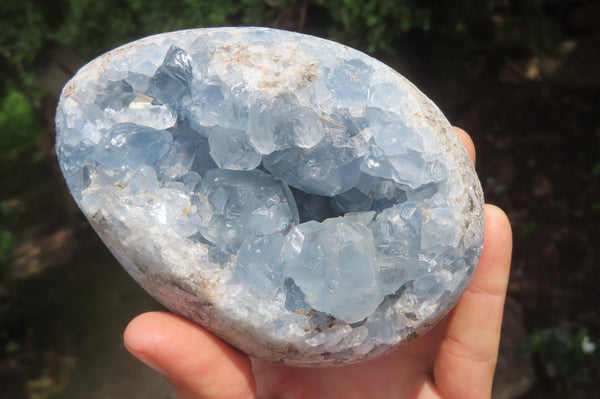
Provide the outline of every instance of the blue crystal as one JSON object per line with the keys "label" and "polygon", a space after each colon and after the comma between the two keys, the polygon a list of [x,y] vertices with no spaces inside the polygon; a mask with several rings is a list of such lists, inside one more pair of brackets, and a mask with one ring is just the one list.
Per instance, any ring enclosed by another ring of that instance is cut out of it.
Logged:
{"label": "blue crystal", "polygon": [[290,311],[296,313],[308,313],[310,306],[305,300],[305,295],[301,289],[295,284],[293,279],[287,277],[284,282],[285,302],[285,308]]}
{"label": "blue crystal", "polygon": [[223,251],[237,251],[245,238],[287,232],[293,224],[298,224],[298,216],[294,199],[288,187],[283,183],[272,176],[256,170],[246,171],[239,171],[223,169],[213,169],[206,172],[198,191],[200,201],[207,200],[206,206],[210,208],[212,217],[203,221],[203,228],[200,232],[209,241]]}
{"label": "blue crystal", "polygon": [[185,175],[190,171],[194,171],[202,175],[210,169],[218,167],[209,154],[210,148],[207,138],[191,128],[187,122],[185,122],[175,127],[169,129],[173,137],[173,143],[167,152],[159,160],[156,164],[157,173],[161,176],[164,181],[175,180]]}
{"label": "blue crystal", "polygon": [[370,82],[370,78],[372,73],[372,68],[359,59],[352,59],[337,67],[328,74],[327,85],[331,92],[333,97],[338,99],[340,107],[349,108],[360,108],[365,105],[368,97],[368,86]]}
{"label": "blue crystal", "polygon": [[[284,272],[285,276],[290,277],[305,295],[306,301],[314,308],[333,315],[349,323],[354,323],[360,321],[373,313],[383,300],[384,293],[380,289],[380,277],[375,261],[375,250],[371,231],[367,228],[344,218],[330,218],[321,223],[313,221],[306,222],[298,226],[287,235],[281,255],[286,261]],[[339,291],[347,294],[340,296]]]}
{"label": "blue crystal", "polygon": [[100,146],[96,154],[96,162],[101,166],[105,168],[123,169],[124,168],[135,168],[141,165],[154,165],[168,150],[172,143],[172,136],[168,131],[160,130],[128,123],[115,125],[107,134],[105,144]]}
{"label": "blue crystal", "polygon": [[[272,234],[257,236],[245,240],[240,249],[238,255],[236,269],[236,274],[239,279],[250,291],[254,295],[260,298],[268,299],[276,296],[278,292],[282,287],[284,276],[280,255],[284,241],[284,237],[282,233],[278,232]],[[287,222],[281,225],[281,231],[287,231],[290,226]]]}
{"label": "blue crystal", "polygon": [[171,45],[166,55],[162,64],[150,81],[149,94],[153,95],[156,99],[164,104],[169,104],[177,107],[184,95],[189,93],[189,82],[191,79],[192,70],[190,57],[187,52],[180,48]]}
{"label": "blue crystal", "polygon": [[135,97],[132,86],[124,80],[119,81],[109,81],[106,90],[97,96],[95,102],[102,110],[108,109],[119,110],[129,105]]}
{"label": "blue crystal", "polygon": [[209,130],[209,139],[210,155],[219,167],[234,170],[249,170],[254,169],[262,162],[262,156],[253,148],[247,135],[245,130],[228,128],[214,127]]}
{"label": "blue crystal", "polygon": [[213,28],[160,34],[125,45],[88,64],[65,86],[57,112],[57,154],[69,188],[85,215],[129,273],[147,290],[170,309],[204,325],[225,340],[252,355],[295,365],[328,365],[352,363],[379,355],[423,332],[448,312],[468,283],[481,251],[483,231],[483,201],[479,182],[467,154],[440,110],[408,81],[378,61],[345,46],[306,35],[263,28]]}

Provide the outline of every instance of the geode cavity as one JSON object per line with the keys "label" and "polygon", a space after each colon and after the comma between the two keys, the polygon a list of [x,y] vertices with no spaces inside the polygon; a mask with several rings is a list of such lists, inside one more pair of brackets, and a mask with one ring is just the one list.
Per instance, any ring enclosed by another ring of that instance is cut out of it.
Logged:
{"label": "geode cavity", "polygon": [[294,365],[319,366],[351,363],[377,356],[427,330],[454,305],[468,283],[479,258],[483,236],[483,203],[480,185],[466,151],[438,108],[401,75],[359,51],[316,37],[265,28],[213,28],[166,33],[138,40],[105,54],[82,68],[63,90],[57,113],[57,148],[60,164],[71,192],[87,218],[127,271],[151,294],[168,308],[202,325],[226,341],[253,356]]}

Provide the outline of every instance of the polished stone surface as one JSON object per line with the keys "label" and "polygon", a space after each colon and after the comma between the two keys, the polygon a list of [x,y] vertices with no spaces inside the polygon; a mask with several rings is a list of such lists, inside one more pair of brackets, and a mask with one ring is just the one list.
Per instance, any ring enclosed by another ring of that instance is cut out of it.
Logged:
{"label": "polished stone surface", "polygon": [[250,355],[296,365],[323,366],[356,362],[380,355],[422,333],[448,312],[468,284],[480,254],[483,237],[483,201],[479,182],[464,148],[437,107],[399,74],[363,53],[329,41],[295,33],[262,28],[215,28],[175,32],[149,37],[118,48],[89,63],[65,86],[57,112],[57,148],[60,164],[72,194],[100,236],[131,275],[165,306],[203,325]]}

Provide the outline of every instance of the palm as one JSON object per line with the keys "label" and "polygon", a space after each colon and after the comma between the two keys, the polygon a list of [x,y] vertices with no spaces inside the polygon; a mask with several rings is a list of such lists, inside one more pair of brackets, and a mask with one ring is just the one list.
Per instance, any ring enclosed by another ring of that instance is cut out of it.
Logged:
{"label": "palm", "polygon": [[430,385],[434,361],[437,353],[443,331],[443,326],[439,326],[429,333],[384,357],[354,365],[322,369],[316,368],[297,368],[279,365],[259,360],[252,361],[259,397],[279,397],[284,392],[292,397],[311,398],[331,397],[358,398],[366,398],[373,392],[377,392],[377,398],[394,397],[419,397],[418,393]]}

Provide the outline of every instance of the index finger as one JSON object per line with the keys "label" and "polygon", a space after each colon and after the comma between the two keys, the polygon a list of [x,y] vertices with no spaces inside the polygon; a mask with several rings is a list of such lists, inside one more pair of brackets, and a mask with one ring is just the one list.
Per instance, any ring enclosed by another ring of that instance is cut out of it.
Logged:
{"label": "index finger", "polygon": [[465,147],[470,157],[474,164],[475,164],[476,158],[476,153],[474,145],[472,140],[468,133],[462,129],[458,127],[453,127],[457,134],[459,138]]}

